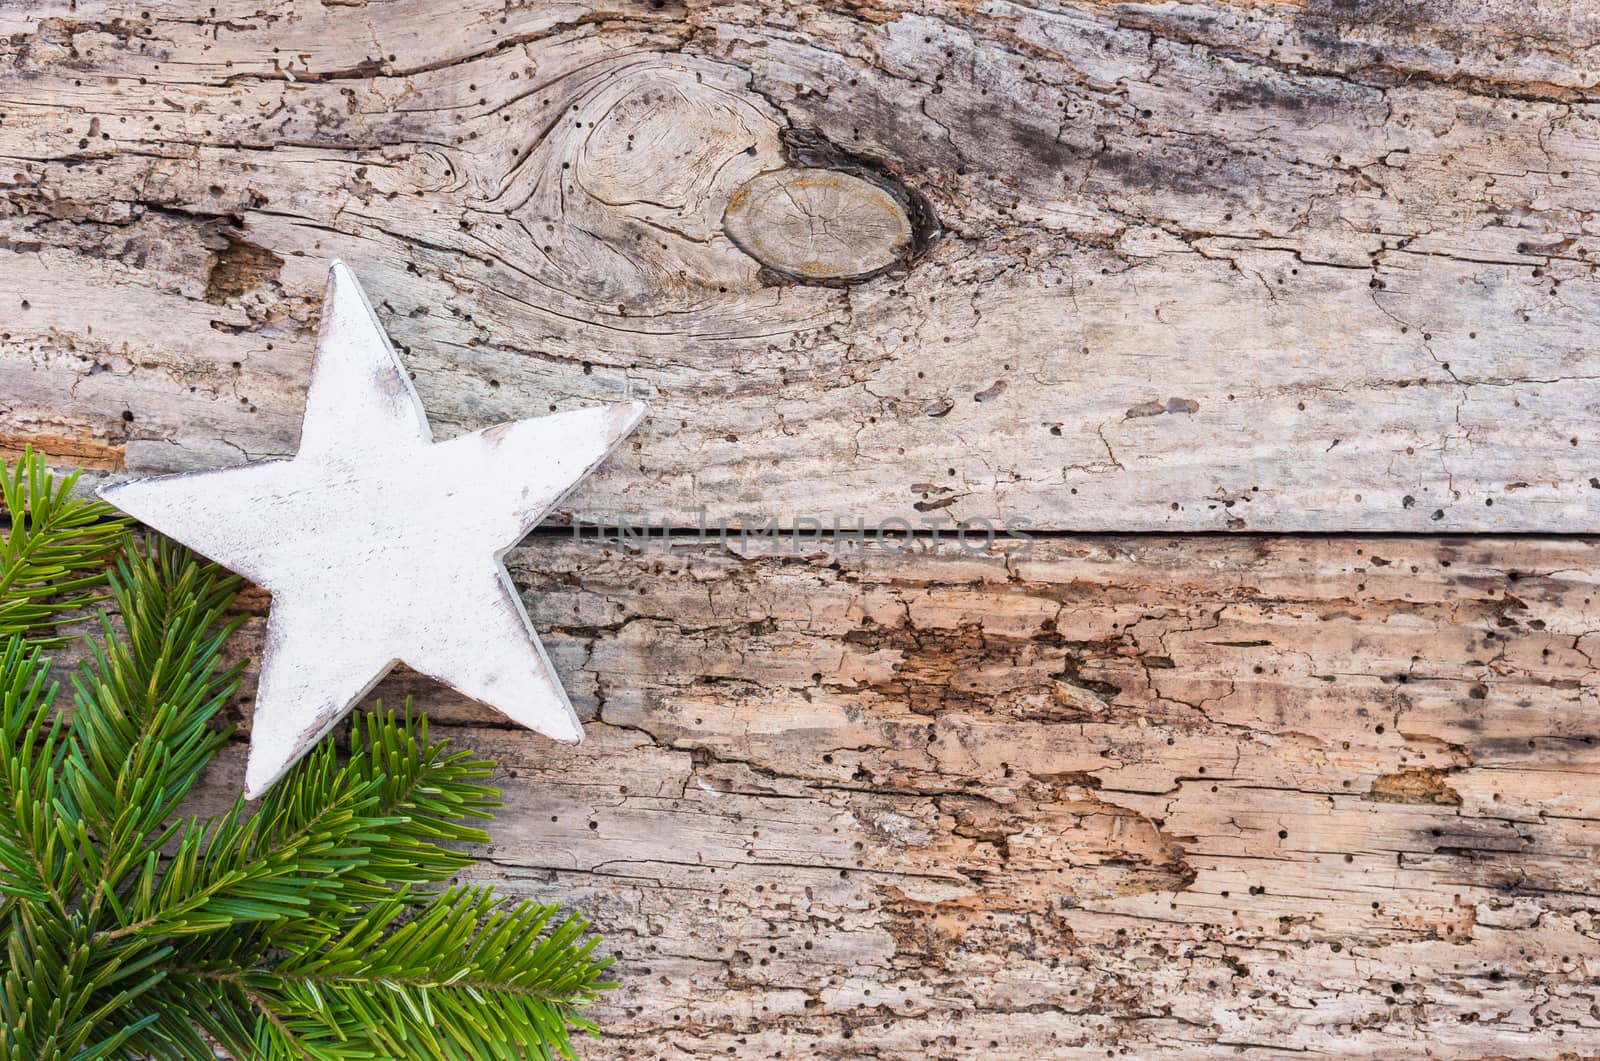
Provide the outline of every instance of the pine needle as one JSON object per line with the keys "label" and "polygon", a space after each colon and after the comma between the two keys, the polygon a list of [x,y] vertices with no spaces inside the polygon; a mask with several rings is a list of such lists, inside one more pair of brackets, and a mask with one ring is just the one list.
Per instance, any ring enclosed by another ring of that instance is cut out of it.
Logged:
{"label": "pine needle", "polygon": [[56,647],[63,640],[55,629],[77,612],[103,599],[95,592],[104,585],[106,565],[124,537],[126,522],[109,506],[73,493],[80,474],[76,471],[57,481],[41,456],[29,447],[17,463],[9,467],[0,461],[0,497],[7,526],[0,533],[0,639],[24,632],[35,642]]}

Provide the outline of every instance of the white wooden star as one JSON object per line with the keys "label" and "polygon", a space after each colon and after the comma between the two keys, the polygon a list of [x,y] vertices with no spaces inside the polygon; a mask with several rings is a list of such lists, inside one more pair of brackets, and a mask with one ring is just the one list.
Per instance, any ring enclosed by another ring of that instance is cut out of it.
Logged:
{"label": "white wooden star", "polygon": [[648,409],[633,401],[507,423],[435,444],[417,394],[351,271],[337,261],[330,270],[299,449],[295,457],[215,471],[179,474],[109,486],[99,493],[117,508],[270,590],[273,594],[245,777],[247,797],[258,797],[332,728],[399,661],[558,741],[581,741],[582,729],[501,559],[641,421]]}

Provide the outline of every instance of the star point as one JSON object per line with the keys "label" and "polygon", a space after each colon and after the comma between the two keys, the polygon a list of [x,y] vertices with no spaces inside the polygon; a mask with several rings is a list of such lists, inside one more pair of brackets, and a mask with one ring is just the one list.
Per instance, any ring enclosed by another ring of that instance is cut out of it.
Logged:
{"label": "star point", "polygon": [[101,488],[100,497],[152,527],[273,592],[246,773],[246,795],[255,799],[274,783],[401,661],[557,741],[581,741],[582,729],[501,559],[644,419],[649,407],[630,401],[501,424],[436,444],[417,394],[352,272],[338,261],[330,269],[300,443],[294,458],[127,482]]}

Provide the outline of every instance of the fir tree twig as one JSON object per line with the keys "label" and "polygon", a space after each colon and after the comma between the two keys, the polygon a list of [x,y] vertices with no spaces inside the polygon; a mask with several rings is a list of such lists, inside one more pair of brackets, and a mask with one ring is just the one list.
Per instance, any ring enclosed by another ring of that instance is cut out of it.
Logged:
{"label": "fir tree twig", "polygon": [[0,461],[0,501],[7,526],[0,526],[0,640],[21,632],[36,641],[53,646],[62,643],[56,627],[74,613],[103,599],[94,592],[105,582],[105,567],[124,536],[126,521],[109,506],[73,493],[80,474],[76,471],[57,481],[41,456],[29,447],[13,466]]}
{"label": "fir tree twig", "polygon": [[180,808],[229,739],[212,722],[237,688],[240,667],[222,662],[240,580],[168,543],[124,544],[108,579],[118,618],[101,615],[100,634],[76,675],[70,720],[54,708],[58,688],[40,648],[57,643],[55,625],[108,578],[94,566],[126,535],[102,507],[75,501],[43,471],[43,459],[29,453],[16,470],[0,476],[13,523],[0,557],[0,713],[0,1061],[83,1061],[146,1058],[212,1061],[219,1047],[238,1059],[308,1058],[317,1061],[574,1057],[570,1031],[597,1032],[580,1010],[610,985],[586,921],[527,901],[507,908],[488,888],[439,887],[471,862],[461,845],[487,840],[478,825],[498,803],[490,764],[431,736],[425,716],[377,711],[358,717],[344,758],[325,740],[254,807],[239,799],[216,817],[179,816]]}

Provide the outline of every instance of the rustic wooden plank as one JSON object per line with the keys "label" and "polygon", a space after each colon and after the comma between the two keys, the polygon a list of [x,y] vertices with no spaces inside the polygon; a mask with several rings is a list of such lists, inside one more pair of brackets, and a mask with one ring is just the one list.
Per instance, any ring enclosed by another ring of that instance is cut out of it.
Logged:
{"label": "rustic wooden plank", "polygon": [[[501,761],[507,802],[473,877],[591,911],[621,953],[624,988],[602,1011],[613,1038],[587,1057],[765,1056],[1000,1057],[1270,1057],[1302,1052],[1455,1058],[1588,1056],[1600,1048],[1595,992],[1600,810],[1595,671],[1598,540],[1499,540],[1092,538],[1039,542],[1029,556],[970,555],[950,544],[914,552],[680,545],[667,553],[543,535],[511,556],[529,610],[588,728],[584,745],[544,742],[418,678],[392,677],[380,695],[413,694],[464,741]],[[233,795],[243,751],[212,777],[211,798]]]}
{"label": "rustic wooden plank", "polygon": [[[0,241],[0,443],[40,442],[66,460],[141,471],[217,466],[294,449],[323,268],[337,254],[361,274],[444,436],[550,409],[644,396],[657,418],[564,513],[579,520],[724,518],[1013,519],[1073,529],[1593,530],[1600,505],[1594,462],[1600,298],[1590,248],[1597,198],[1596,74],[1586,48],[1600,16],[1581,3],[1095,3],[622,4],[461,5],[429,0],[289,6],[222,0],[214,7],[53,0],[5,10]],[[820,175],[827,194],[758,215],[770,238],[730,240],[763,189]],[[859,219],[842,233],[825,228],[832,209]]]}

